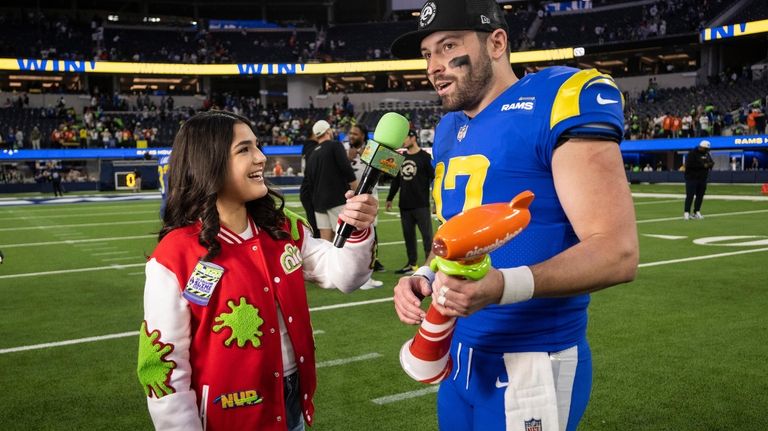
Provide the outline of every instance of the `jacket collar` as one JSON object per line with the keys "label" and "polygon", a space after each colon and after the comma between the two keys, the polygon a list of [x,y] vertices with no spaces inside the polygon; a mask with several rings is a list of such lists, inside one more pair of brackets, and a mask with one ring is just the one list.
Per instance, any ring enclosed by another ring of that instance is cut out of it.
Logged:
{"label": "jacket collar", "polygon": [[[244,239],[238,234],[227,228],[222,225],[218,234],[218,238],[228,244],[235,245],[242,244],[248,240]],[[254,236],[257,236],[258,230],[253,221],[249,216],[248,218],[248,223]]]}

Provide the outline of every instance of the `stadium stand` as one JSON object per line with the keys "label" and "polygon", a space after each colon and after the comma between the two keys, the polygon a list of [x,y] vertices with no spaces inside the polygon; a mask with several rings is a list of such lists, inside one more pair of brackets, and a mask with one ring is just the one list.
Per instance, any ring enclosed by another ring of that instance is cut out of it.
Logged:
{"label": "stadium stand", "polygon": [[[581,45],[590,45],[662,37],[678,34],[695,32],[701,29],[704,24],[719,14],[728,6],[728,2],[720,1],[678,0],[652,2],[632,2],[621,8],[597,8],[580,13],[574,12],[566,14],[545,16],[535,39],[536,46],[552,48],[572,45],[574,40],[578,40]],[[572,24],[577,19],[578,25]]]}

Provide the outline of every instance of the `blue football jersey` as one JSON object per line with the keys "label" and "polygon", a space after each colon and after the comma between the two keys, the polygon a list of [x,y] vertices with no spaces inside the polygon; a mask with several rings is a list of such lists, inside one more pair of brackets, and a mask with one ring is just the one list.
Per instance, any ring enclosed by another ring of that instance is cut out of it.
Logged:
{"label": "blue football jersey", "polygon": [[167,192],[168,184],[168,174],[170,159],[170,155],[167,155],[160,158],[158,162],[158,173],[159,189],[161,193],[163,201],[164,199],[165,201]]}
{"label": "blue football jersey", "polygon": [[[521,191],[530,190],[536,195],[531,207],[531,221],[528,227],[512,241],[491,253],[492,265],[498,269],[540,263],[576,244],[578,240],[556,194],[551,166],[553,152],[562,140],[579,136],[620,141],[623,129],[623,97],[612,78],[595,70],[581,70],[565,67],[552,67],[524,77],[505,91],[475,117],[470,119],[461,111],[446,114],[437,126],[433,150],[435,170],[434,197],[438,217],[444,221],[465,210],[487,203],[508,202]],[[503,306],[493,305],[458,321],[455,337],[472,345],[499,352],[560,350],[573,345],[586,335],[588,294],[573,297],[537,299]]]}

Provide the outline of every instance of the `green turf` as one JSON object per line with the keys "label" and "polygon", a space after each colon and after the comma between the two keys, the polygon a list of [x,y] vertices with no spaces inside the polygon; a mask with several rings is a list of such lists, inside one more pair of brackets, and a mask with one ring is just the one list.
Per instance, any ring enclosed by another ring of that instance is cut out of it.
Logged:
{"label": "green turf", "polygon": [[[764,366],[768,351],[768,269],[768,245],[726,245],[748,239],[733,239],[714,245],[697,245],[692,240],[709,237],[750,236],[749,240],[768,239],[768,202],[705,200],[705,220],[682,221],[682,200],[667,198],[636,198],[642,265],[635,282],[592,295],[589,332],[594,359],[593,394],[580,430],[768,430],[768,382]],[[7,258],[0,268],[0,349],[138,331],[142,313],[143,262],[156,243],[158,201],[0,207],[0,248]],[[0,354],[0,429],[49,430],[70,429],[151,430],[143,393],[135,375],[137,337],[131,336],[87,343]],[[389,301],[312,312],[319,363],[365,355],[366,359],[319,369],[315,430],[436,430],[435,393],[381,405],[371,400],[428,388],[410,380],[399,367],[398,352],[403,342],[414,334],[414,328],[400,324]],[[388,271],[373,275],[388,287],[345,295],[308,285],[310,307],[389,298],[397,276],[391,272],[406,263],[398,218],[381,212],[379,226],[381,259]],[[759,186],[711,186],[709,194],[759,195]],[[635,185],[633,192],[683,193],[680,185]],[[668,261],[751,250],[762,251],[674,263]],[[106,270],[44,274],[40,272],[102,267]],[[645,235],[681,237],[673,240]]]}

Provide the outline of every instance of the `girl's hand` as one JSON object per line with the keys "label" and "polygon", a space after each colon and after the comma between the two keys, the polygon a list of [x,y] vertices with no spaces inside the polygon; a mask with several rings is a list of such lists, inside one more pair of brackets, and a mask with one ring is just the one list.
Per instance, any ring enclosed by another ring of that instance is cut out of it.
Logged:
{"label": "girl's hand", "polygon": [[352,225],[358,230],[363,230],[369,227],[373,222],[377,214],[378,208],[378,201],[370,194],[363,194],[355,196],[353,190],[348,190],[345,195],[347,201],[344,208],[339,217],[342,221]]}

